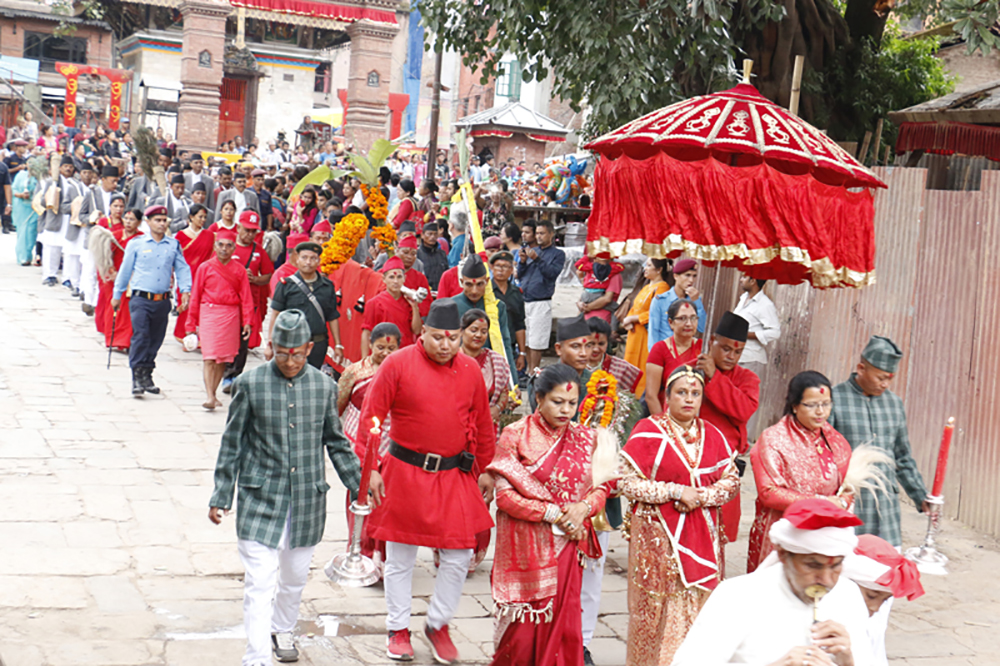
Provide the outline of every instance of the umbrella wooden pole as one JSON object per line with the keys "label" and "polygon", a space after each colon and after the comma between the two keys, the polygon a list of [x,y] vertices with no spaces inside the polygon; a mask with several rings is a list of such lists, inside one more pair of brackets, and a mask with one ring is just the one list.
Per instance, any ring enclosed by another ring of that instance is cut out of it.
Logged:
{"label": "umbrella wooden pole", "polygon": [[867,131],[864,138],[861,149],[857,156],[858,162],[863,164],[865,158],[868,152],[872,137],[872,131]]}
{"label": "umbrella wooden pole", "polygon": [[753,66],[753,60],[749,59],[745,59],[743,62],[743,76],[742,83],[746,84],[750,84],[750,79]]}
{"label": "umbrella wooden pole", "polygon": [[792,82],[789,109],[790,113],[797,116],[799,107],[801,88],[801,84],[804,66],[804,56],[799,55],[795,57]]}
{"label": "umbrella wooden pole", "polygon": [[[881,137],[882,135],[884,119],[879,117],[876,127],[874,138],[874,144],[872,153],[873,157],[872,159],[873,165],[877,163],[879,154]],[[865,157],[863,154],[861,162],[865,164]]]}
{"label": "umbrella wooden pole", "polygon": [[710,350],[710,340],[712,328],[712,322],[715,305],[717,298],[720,275],[722,266],[721,262],[717,262],[713,283],[711,309],[706,306],[706,322],[705,331],[703,331],[703,354],[708,354]]}
{"label": "umbrella wooden pole", "polygon": [[883,159],[884,166],[890,166],[889,162],[890,156],[891,146],[887,145],[885,148],[884,157],[884,161]]}

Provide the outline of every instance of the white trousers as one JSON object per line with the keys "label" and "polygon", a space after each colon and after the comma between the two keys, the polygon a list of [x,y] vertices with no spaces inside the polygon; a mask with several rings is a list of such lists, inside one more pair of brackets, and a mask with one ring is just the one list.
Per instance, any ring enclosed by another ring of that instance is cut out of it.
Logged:
{"label": "white trousers", "polygon": [[82,272],[82,268],[81,255],[68,254],[64,248],[63,255],[63,268],[64,278],[69,280],[74,288],[79,289]]}
{"label": "white trousers", "polygon": [[[386,628],[390,631],[409,629],[412,605],[412,581],[418,546],[387,541],[384,583],[387,611]],[[456,611],[462,595],[462,590],[473,554],[473,549],[440,549],[440,561],[433,593],[427,613],[427,624],[435,631],[450,623]]]}
{"label": "white trousers", "polygon": [[602,556],[597,560],[586,560],[582,576],[581,585],[582,628],[583,645],[587,647],[590,643],[595,632],[598,617],[604,570],[611,532],[597,532],[597,537],[602,549]]}
{"label": "white trousers", "polygon": [[882,605],[876,613],[868,618],[866,626],[868,637],[872,647],[872,652],[875,658],[874,666],[888,666],[888,662],[885,643],[885,640],[889,618],[894,599],[891,597],[884,601]]}
{"label": "white trousers", "polygon": [[247,648],[242,662],[243,666],[272,666],[272,654],[271,633],[290,632],[296,625],[302,593],[306,583],[315,546],[296,548],[288,548],[290,517],[286,522],[278,548],[271,548],[255,541],[239,540],[238,547],[241,560],[245,568],[244,607],[244,625],[247,638]]}
{"label": "white trousers", "polygon": [[52,245],[45,242],[42,249],[42,262],[43,280],[51,277],[56,278],[59,272],[60,262],[62,255],[62,247],[57,245]]}
{"label": "white trousers", "polygon": [[83,293],[85,303],[91,306],[96,306],[98,301],[99,291],[96,266],[93,254],[88,249],[81,257],[82,269],[79,288]]}

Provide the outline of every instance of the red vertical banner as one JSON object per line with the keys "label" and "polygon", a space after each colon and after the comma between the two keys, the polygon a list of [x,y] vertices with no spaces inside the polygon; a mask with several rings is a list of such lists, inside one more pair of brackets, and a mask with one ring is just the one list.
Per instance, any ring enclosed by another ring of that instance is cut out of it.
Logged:
{"label": "red vertical banner", "polygon": [[112,80],[110,88],[111,92],[109,108],[108,125],[109,129],[114,130],[118,130],[121,117],[121,104],[122,94],[124,86],[122,80]]}
{"label": "red vertical banner", "polygon": [[75,127],[77,106],[76,108],[76,96],[78,88],[78,76],[80,72],[79,67],[73,64],[65,63],[57,63],[57,71],[67,79],[65,95],[63,124],[69,127]]}

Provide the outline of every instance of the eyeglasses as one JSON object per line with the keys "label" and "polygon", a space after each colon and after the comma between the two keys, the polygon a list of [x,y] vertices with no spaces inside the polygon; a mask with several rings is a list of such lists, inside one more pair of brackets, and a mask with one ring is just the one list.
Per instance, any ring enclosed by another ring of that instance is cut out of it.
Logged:
{"label": "eyeglasses", "polygon": [[296,362],[301,362],[307,359],[308,355],[304,353],[300,353],[292,354],[281,352],[274,353],[275,359],[285,362],[290,359]]}
{"label": "eyeglasses", "polygon": [[681,324],[696,323],[698,320],[698,316],[693,315],[691,316],[682,316],[673,318],[671,321],[677,322]]}
{"label": "eyeglasses", "polygon": [[799,403],[800,406],[810,411],[816,412],[829,410],[832,406],[833,403],[830,401],[820,403]]}

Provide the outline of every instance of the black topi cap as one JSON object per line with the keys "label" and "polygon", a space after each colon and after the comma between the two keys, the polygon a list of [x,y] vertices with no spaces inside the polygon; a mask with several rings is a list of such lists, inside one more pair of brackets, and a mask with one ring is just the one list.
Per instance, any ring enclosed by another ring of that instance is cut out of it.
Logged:
{"label": "black topi cap", "polygon": [[432,303],[428,314],[425,320],[425,324],[427,327],[445,330],[457,330],[461,329],[461,321],[458,306],[450,297],[436,300]]}
{"label": "black topi cap", "polygon": [[473,253],[468,256],[461,270],[462,277],[471,278],[479,278],[486,277],[488,273],[487,269],[482,259],[478,254]]}
{"label": "black topi cap", "polygon": [[557,332],[556,341],[561,342],[582,337],[589,337],[592,333],[589,326],[585,318],[582,314],[575,317],[562,319],[557,322]]}
{"label": "black topi cap", "polygon": [[748,337],[749,325],[748,321],[742,317],[727,310],[723,315],[713,334],[718,336],[728,338],[738,342],[746,342]]}

